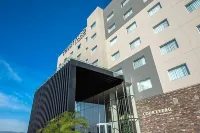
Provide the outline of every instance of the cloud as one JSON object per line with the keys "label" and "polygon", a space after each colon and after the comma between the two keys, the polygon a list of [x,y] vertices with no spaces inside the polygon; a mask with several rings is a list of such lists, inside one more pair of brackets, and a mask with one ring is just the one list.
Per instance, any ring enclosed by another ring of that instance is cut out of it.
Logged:
{"label": "cloud", "polygon": [[21,82],[22,80],[20,76],[16,73],[9,63],[8,63],[4,60],[0,60],[0,70],[1,68],[0,73],[0,80],[4,79],[5,78],[9,78],[18,82]]}
{"label": "cloud", "polygon": [[17,97],[13,95],[8,95],[4,93],[0,92],[0,108],[15,110],[19,111],[30,112],[30,108],[26,103],[22,101]]}
{"label": "cloud", "polygon": [[0,131],[10,131],[21,132],[25,132],[23,133],[27,132],[28,125],[29,124],[22,121],[13,119],[0,119]]}

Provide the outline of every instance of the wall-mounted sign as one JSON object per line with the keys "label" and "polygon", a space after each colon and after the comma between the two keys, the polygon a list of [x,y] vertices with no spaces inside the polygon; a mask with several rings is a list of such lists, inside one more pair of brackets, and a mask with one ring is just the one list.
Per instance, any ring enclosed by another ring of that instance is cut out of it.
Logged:
{"label": "wall-mounted sign", "polygon": [[145,112],[144,111],[143,116],[148,116],[162,114],[172,112],[172,110],[169,106],[169,108],[165,108],[151,111]]}
{"label": "wall-mounted sign", "polygon": [[77,37],[77,38],[73,40],[71,44],[63,51],[63,57],[65,54],[72,46],[77,44],[86,34],[86,27]]}

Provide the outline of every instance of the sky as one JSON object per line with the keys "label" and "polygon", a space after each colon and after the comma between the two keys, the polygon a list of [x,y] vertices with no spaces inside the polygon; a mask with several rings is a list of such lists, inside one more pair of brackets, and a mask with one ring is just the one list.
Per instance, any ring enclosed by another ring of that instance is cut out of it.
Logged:
{"label": "sky", "polygon": [[55,72],[58,57],[62,52],[74,39],[86,26],[87,18],[97,6],[105,8],[111,0],[78,0],[74,1],[64,0],[0,0],[0,131],[9,131],[26,132],[27,130],[35,90],[41,86],[47,78]]}

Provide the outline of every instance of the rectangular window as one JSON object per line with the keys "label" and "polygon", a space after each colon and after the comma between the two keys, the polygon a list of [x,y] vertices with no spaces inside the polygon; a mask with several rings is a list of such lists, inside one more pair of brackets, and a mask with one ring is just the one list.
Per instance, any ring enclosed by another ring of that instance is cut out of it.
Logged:
{"label": "rectangular window", "polygon": [[86,42],[88,41],[88,37],[85,38]]}
{"label": "rectangular window", "polygon": [[77,57],[77,59],[80,59],[81,55],[80,53]]}
{"label": "rectangular window", "polygon": [[134,22],[125,29],[127,29],[127,33],[129,33],[133,31],[135,28],[136,30],[137,24],[136,26],[136,22]]}
{"label": "rectangular window", "polygon": [[145,65],[146,64],[145,57],[142,57],[138,59],[133,62],[133,65],[134,69],[140,68],[140,67]]}
{"label": "rectangular window", "polygon": [[121,4],[121,8],[125,6],[129,1],[130,0],[124,0]]}
{"label": "rectangular window", "polygon": [[118,51],[112,55],[112,61],[113,61],[117,60],[120,56],[120,52]]}
{"label": "rectangular window", "polygon": [[164,55],[171,52],[175,50],[179,47],[176,40],[174,39],[170,41],[161,46],[160,47],[160,51],[162,55]]}
{"label": "rectangular window", "polygon": [[96,22],[95,22],[91,25],[91,29],[95,28],[96,26]]}
{"label": "rectangular window", "polygon": [[64,60],[64,64],[67,60],[67,59],[66,57]]}
{"label": "rectangular window", "polygon": [[169,24],[167,19],[164,20],[155,26],[153,28],[154,34],[156,34],[162,31],[166,28],[169,27]]}
{"label": "rectangular window", "polygon": [[98,59],[96,60],[92,63],[94,66],[98,66]]}
{"label": "rectangular window", "polygon": [[86,59],[86,62],[88,62],[88,59]]}
{"label": "rectangular window", "polygon": [[141,43],[141,41],[139,37],[137,38],[130,43],[130,48],[133,49],[140,45]]}
{"label": "rectangular window", "polygon": [[139,93],[140,92],[145,91],[145,90],[150,89],[152,88],[152,84],[150,78],[143,80],[137,83]]}
{"label": "rectangular window", "polygon": [[111,41],[110,39],[110,44],[111,46],[115,44],[117,41],[117,36],[115,36]]}
{"label": "rectangular window", "polygon": [[111,25],[108,29],[108,33],[112,32],[116,27],[115,23]]}
{"label": "rectangular window", "polygon": [[80,49],[81,48],[81,44],[80,43],[77,47],[77,49]]}
{"label": "rectangular window", "polygon": [[169,70],[168,69],[168,74],[171,81],[182,78],[188,75],[190,75],[189,69],[188,69],[186,64],[181,64],[183,65],[180,65]]}
{"label": "rectangular window", "polygon": [[71,57],[73,54],[73,50],[70,54]]}
{"label": "rectangular window", "polygon": [[114,13],[112,11],[107,17],[107,22],[113,18],[114,17]]}
{"label": "rectangular window", "polygon": [[92,35],[91,39],[94,40],[96,39],[97,34],[95,33],[96,34]]}
{"label": "rectangular window", "polygon": [[92,55],[95,51],[96,53],[97,46],[97,44],[95,47],[91,49]]}
{"label": "rectangular window", "polygon": [[127,19],[133,12],[131,7],[123,16],[124,16],[124,20]]}
{"label": "rectangular window", "polygon": [[119,74],[123,74],[123,72],[122,68],[119,69],[115,71],[115,72]]}
{"label": "rectangular window", "polygon": [[198,25],[197,28],[200,33],[200,25]]}
{"label": "rectangular window", "polygon": [[148,11],[150,17],[151,16],[152,16],[162,8],[161,4],[159,3],[158,3],[154,6]]}
{"label": "rectangular window", "polygon": [[190,11],[190,13],[198,9],[199,7],[200,9],[200,0],[192,0],[193,1],[189,3],[185,6],[187,9],[189,13]]}

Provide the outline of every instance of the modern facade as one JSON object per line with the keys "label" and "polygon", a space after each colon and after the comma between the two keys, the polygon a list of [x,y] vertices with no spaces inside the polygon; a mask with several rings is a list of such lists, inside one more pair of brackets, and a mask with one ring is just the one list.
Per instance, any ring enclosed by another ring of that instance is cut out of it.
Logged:
{"label": "modern facade", "polygon": [[[66,62],[72,58],[103,69],[116,72],[123,75],[124,82],[131,85],[125,86],[126,90],[128,86],[130,92],[123,95],[132,102],[128,110],[129,114],[133,115],[134,121],[133,126],[131,131],[138,132],[171,132],[199,132],[200,106],[198,86],[200,82],[200,0],[113,0],[104,10],[98,7],[94,11],[87,19],[87,26],[80,34],[64,51],[58,58],[57,71],[65,67]],[[122,132],[123,129],[119,121],[122,116],[119,116],[119,110],[111,112],[112,132]],[[123,87],[112,87],[109,97],[112,97],[112,93],[118,90],[124,90]],[[95,124],[101,125],[110,124],[105,116],[104,123],[100,122]],[[181,124],[170,124],[171,120],[175,121],[184,122]],[[186,110],[188,112],[178,113],[177,109],[182,110]],[[109,105],[112,109],[116,101]],[[114,93],[114,99],[120,99]],[[163,116],[168,119],[163,122]],[[195,116],[191,121],[190,116]],[[130,93],[131,98],[126,97]],[[113,131],[113,125],[117,129]],[[187,106],[183,104],[189,102]],[[164,101],[172,103],[168,104]],[[104,103],[104,107],[108,106]],[[116,107],[120,104],[116,103]],[[104,115],[107,114],[105,110]],[[76,105],[82,105],[82,103]],[[85,98],[82,102],[86,100]]]}

